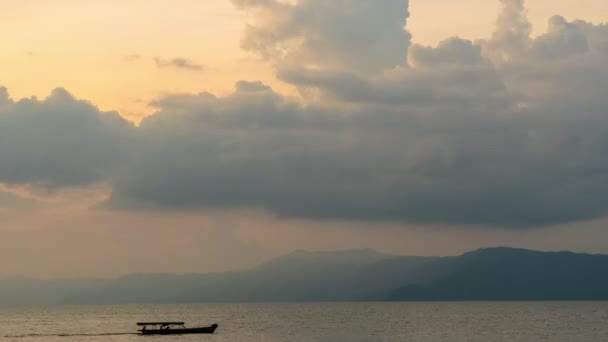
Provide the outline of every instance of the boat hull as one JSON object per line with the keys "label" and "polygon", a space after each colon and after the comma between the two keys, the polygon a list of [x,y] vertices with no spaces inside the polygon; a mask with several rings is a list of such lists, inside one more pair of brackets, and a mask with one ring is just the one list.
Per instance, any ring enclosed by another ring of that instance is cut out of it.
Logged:
{"label": "boat hull", "polygon": [[166,329],[158,329],[140,330],[140,333],[144,335],[173,335],[196,334],[214,334],[218,326],[214,325],[215,326],[192,328]]}

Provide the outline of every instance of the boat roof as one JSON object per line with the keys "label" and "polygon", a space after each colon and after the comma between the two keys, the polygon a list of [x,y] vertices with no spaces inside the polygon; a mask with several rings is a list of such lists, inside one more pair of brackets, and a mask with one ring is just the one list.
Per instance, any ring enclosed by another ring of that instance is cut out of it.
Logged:
{"label": "boat roof", "polygon": [[136,323],[138,326],[155,325],[183,325],[186,323],[184,322],[138,322]]}

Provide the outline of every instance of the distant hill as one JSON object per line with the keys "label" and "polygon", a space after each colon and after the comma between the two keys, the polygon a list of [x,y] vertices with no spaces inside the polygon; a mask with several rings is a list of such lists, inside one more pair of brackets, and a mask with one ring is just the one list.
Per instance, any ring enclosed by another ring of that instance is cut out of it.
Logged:
{"label": "distant hill", "polygon": [[479,250],[452,257],[407,257],[382,254],[369,249],[333,252],[315,252],[297,251],[249,270],[235,272],[179,275],[165,274],[134,274],[110,280],[92,279],[42,281],[22,278],[0,279],[0,305],[11,304],[95,304],[140,303],[297,301],[440,301],[463,300],[608,300],[608,256],[557,252],[545,252],[508,248],[492,248]]}
{"label": "distant hill", "polygon": [[386,299],[397,300],[451,301],[456,300],[608,300],[608,255],[577,254],[569,252],[541,252],[519,249],[501,248],[479,250],[456,257],[438,259],[412,272],[412,278],[418,280],[404,285],[390,294]]}
{"label": "distant hill", "polygon": [[97,289],[86,291],[66,298],[65,303],[116,303],[203,302],[294,301],[319,301],[352,300],[354,295],[347,287],[351,285],[347,280],[370,265],[396,257],[365,249],[334,252],[315,252],[297,251],[249,270],[235,272],[208,274],[193,274],[180,276],[172,275],[132,275],[119,278]]}

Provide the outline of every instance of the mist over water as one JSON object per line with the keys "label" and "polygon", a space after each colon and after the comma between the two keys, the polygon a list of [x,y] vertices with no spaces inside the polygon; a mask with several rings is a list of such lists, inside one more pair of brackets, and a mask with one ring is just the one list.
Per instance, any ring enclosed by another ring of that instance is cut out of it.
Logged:
{"label": "mist over water", "polygon": [[528,342],[547,341],[608,341],[608,302],[473,302],[455,303],[305,303],[144,305],[82,306],[0,308],[0,340],[23,342],[32,341],[141,341],[142,337],[135,334],[137,321],[177,319],[186,321],[190,326],[218,323],[220,327],[215,335],[152,337],[155,341],[173,340],[186,341],[270,341],[421,341],[510,341]]}

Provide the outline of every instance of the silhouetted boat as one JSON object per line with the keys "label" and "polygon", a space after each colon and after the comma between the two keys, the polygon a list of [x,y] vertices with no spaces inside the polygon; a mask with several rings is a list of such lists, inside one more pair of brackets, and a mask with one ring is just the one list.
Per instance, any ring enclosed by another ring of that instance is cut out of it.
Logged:
{"label": "silhouetted boat", "polygon": [[137,325],[143,327],[138,331],[142,334],[147,335],[170,335],[193,334],[213,334],[216,330],[218,326],[216,323],[210,326],[204,327],[187,328],[184,322],[138,322]]}

